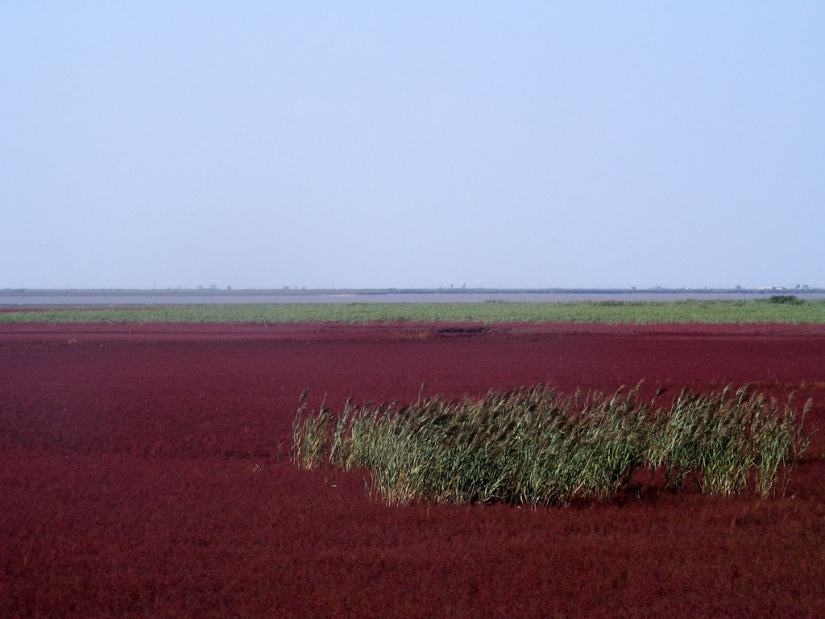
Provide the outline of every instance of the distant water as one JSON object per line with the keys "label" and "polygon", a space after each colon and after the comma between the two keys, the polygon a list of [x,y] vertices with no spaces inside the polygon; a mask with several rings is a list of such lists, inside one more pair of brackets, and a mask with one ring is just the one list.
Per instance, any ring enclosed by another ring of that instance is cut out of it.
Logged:
{"label": "distant water", "polygon": [[825,299],[825,290],[808,291],[793,290],[775,291],[629,291],[625,292],[609,291],[602,292],[594,291],[573,292],[569,291],[535,292],[492,291],[466,292],[449,290],[417,292],[326,292],[321,293],[297,291],[205,291],[0,291],[0,307],[18,306],[29,307],[58,306],[127,306],[225,304],[337,304],[358,303],[475,303],[496,301],[509,302],[544,302],[549,303],[595,301],[650,302],[671,302],[685,300],[741,300],[767,298],[774,294],[793,294],[802,299]]}

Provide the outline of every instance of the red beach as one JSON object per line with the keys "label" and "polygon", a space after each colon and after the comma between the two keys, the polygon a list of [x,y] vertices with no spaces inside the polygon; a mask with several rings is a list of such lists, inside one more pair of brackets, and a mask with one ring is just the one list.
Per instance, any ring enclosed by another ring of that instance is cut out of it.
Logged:
{"label": "red beach", "polygon": [[[825,610],[825,332],[823,326],[731,325],[390,324],[216,325],[53,325],[30,323],[0,325],[0,617],[823,617]],[[818,429],[783,498],[709,497],[690,491],[653,491],[607,503],[536,509],[503,505],[389,507],[366,491],[366,472],[302,471],[289,462],[290,430],[300,394],[308,388],[310,407],[340,408],[349,397],[356,403],[415,400],[419,393],[459,398],[544,383],[569,393],[578,388],[610,391],[642,382],[643,398],[661,389],[674,396],[685,386],[703,393],[746,384],[784,402],[793,392],[797,409],[813,397],[804,430]]]}

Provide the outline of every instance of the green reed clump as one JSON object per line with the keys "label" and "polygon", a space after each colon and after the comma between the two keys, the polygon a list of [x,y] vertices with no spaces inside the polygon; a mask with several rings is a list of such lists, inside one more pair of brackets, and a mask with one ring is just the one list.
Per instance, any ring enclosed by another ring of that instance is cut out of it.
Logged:
{"label": "green reed clump", "polygon": [[781,410],[776,402],[742,388],[731,398],[728,390],[716,395],[703,396],[684,391],[667,411],[639,402],[638,388],[609,396],[599,393],[561,397],[552,389],[540,386],[503,393],[492,391],[482,401],[426,398],[400,408],[390,405],[354,407],[348,402],[336,418],[323,404],[317,412],[306,416],[302,402],[293,425],[293,462],[307,469],[328,465],[346,470],[361,467],[372,470],[374,486],[390,504],[422,500],[440,503],[502,502],[541,505],[563,504],[591,498],[607,500],[629,485],[634,472],[642,468],[663,469],[665,488],[676,488],[693,479],[704,493],[727,495],[750,488],[762,495],[770,494],[782,469],[788,477],[794,463],[809,444],[790,405]]}
{"label": "green reed clump", "polygon": [[[788,403],[781,410],[776,400],[769,400],[762,394],[751,393],[746,385],[730,397],[730,387],[713,396],[702,396],[683,391],[666,414],[660,414],[651,440],[650,466],[665,466],[665,486],[679,487],[686,478],[693,478],[707,494],[729,495],[745,490],[752,476],[755,491],[764,496],[770,494],[778,478],[780,467],[786,467],[786,483],[796,461],[809,444],[809,437],[801,434],[801,418],[797,424],[796,413]],[[810,401],[803,407],[802,418],[810,407]]]}

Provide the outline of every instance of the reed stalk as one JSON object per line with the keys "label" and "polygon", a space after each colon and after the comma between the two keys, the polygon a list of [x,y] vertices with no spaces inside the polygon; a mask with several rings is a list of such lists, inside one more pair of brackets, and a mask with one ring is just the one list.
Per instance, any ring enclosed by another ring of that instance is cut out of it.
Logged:
{"label": "reed stalk", "polygon": [[390,505],[420,501],[443,503],[501,502],[536,505],[556,505],[591,499],[606,501],[630,487],[635,472],[641,469],[663,470],[662,487],[672,491],[689,484],[710,495],[728,495],[748,491],[765,497],[774,493],[778,478],[784,477],[783,494],[793,467],[809,444],[810,436],[802,434],[802,419],[811,405],[806,403],[800,420],[789,402],[783,409],[775,401],[751,392],[747,387],[704,396],[684,390],[667,409],[640,402],[637,388],[612,394],[592,393],[563,397],[551,388],[540,385],[508,392],[491,391],[483,400],[448,401],[442,398],[421,398],[405,407],[387,405],[355,407],[349,401],[336,417],[324,405],[308,416],[301,401],[293,426],[293,463],[308,469],[326,465],[342,469],[363,468],[371,470],[373,486]]}

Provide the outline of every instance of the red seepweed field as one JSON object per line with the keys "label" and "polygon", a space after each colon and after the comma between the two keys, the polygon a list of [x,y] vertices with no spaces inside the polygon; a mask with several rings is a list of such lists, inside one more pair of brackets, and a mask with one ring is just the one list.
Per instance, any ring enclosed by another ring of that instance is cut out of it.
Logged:
{"label": "red seepweed field", "polygon": [[[28,323],[0,326],[0,617],[825,617],[825,327],[805,325],[462,325],[401,323],[390,325],[52,325]],[[705,497],[694,490],[641,492],[608,502],[536,509],[506,505],[415,505],[389,507],[367,492],[366,473],[298,469],[289,460],[291,426],[301,392],[308,388],[310,409],[324,401],[336,411],[351,397],[355,403],[415,400],[424,382],[424,394],[459,398],[544,383],[570,394],[578,388],[610,391],[641,382],[645,399],[661,387],[674,397],[684,386],[703,393],[746,384],[784,402],[792,392],[799,411],[809,396],[815,401],[805,420],[806,432],[819,427],[783,498]]]}

